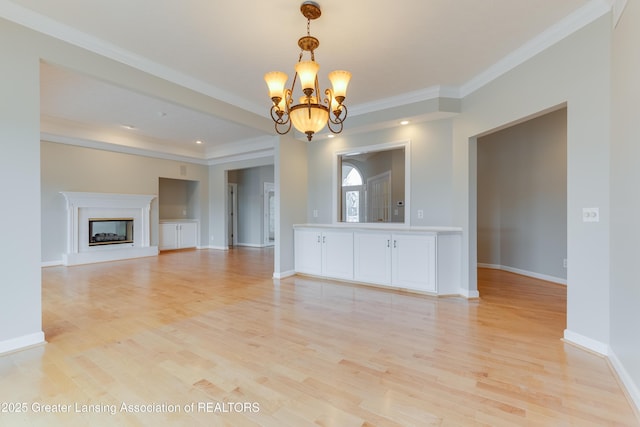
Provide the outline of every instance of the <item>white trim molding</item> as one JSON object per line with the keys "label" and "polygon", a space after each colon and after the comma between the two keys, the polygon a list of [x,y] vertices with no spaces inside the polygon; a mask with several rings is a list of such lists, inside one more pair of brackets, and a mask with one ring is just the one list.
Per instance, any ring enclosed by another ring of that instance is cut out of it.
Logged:
{"label": "white trim molding", "polygon": [[568,329],[564,329],[564,340],[569,343],[593,352],[603,356],[609,356],[609,346],[606,344],[601,342],[577,333],[572,331]]}
{"label": "white trim molding", "polygon": [[61,258],[60,260],[46,261],[41,262],[41,267],[43,268],[50,267],[61,266],[65,264]]}
{"label": "white trim molding", "polygon": [[[477,290],[472,290],[461,288],[459,290],[459,295],[465,298],[470,299],[476,299],[480,297],[479,291]],[[448,295],[443,295],[446,296]]]}
{"label": "white trim molding", "polygon": [[611,348],[609,348],[608,359],[622,386],[626,391],[629,398],[636,407],[636,412],[640,417],[640,389],[624,366],[615,353]]}
{"label": "white trim molding", "polygon": [[2,341],[0,341],[0,355],[44,344],[46,343],[45,338],[44,332],[40,331],[35,333],[22,336]]}
{"label": "white trim molding", "polygon": [[485,268],[490,269],[501,270],[542,280],[566,286],[568,281],[566,279],[534,272],[529,271],[502,265],[482,263],[477,263],[477,268]]}
{"label": "white trim molding", "polygon": [[280,273],[276,272],[273,273],[273,278],[276,279],[282,279],[293,276],[297,273],[294,272],[296,271],[290,270],[289,271],[281,272]]}

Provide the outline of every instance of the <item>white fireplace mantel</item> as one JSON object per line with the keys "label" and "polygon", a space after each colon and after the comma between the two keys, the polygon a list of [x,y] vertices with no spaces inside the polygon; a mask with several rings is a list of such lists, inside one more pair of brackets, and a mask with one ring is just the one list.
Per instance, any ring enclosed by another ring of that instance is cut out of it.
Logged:
{"label": "white fireplace mantel", "polygon": [[[150,219],[151,201],[157,196],[151,195],[75,192],[61,192],[67,203],[67,253],[63,255],[63,264],[68,265],[73,265],[158,255],[158,246],[150,246],[150,232],[151,228]],[[122,217],[133,218],[133,243],[101,246],[89,246],[88,218],[124,218]]]}

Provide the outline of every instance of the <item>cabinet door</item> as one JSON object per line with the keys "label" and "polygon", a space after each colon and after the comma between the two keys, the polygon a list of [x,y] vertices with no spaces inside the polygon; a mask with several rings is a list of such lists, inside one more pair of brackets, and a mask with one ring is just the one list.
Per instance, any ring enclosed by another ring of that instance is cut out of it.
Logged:
{"label": "cabinet door", "polygon": [[436,236],[431,234],[394,234],[392,237],[392,282],[393,286],[430,292],[436,292]]}
{"label": "cabinet door", "polygon": [[323,276],[340,279],[353,280],[353,232],[333,231],[325,231],[322,235],[322,272]]}
{"label": "cabinet door", "polygon": [[295,271],[307,274],[318,275],[322,275],[322,255],[321,232],[317,230],[300,229],[296,229],[294,235],[294,257]]}
{"label": "cabinet door", "polygon": [[198,224],[194,222],[187,222],[178,224],[180,235],[179,248],[188,248],[197,247],[198,239]]}
{"label": "cabinet door", "polygon": [[161,250],[178,249],[177,230],[177,223],[160,223],[159,226],[159,249]]}
{"label": "cabinet door", "polygon": [[363,282],[387,285],[391,285],[391,235],[386,233],[358,232],[354,232],[354,280]]}

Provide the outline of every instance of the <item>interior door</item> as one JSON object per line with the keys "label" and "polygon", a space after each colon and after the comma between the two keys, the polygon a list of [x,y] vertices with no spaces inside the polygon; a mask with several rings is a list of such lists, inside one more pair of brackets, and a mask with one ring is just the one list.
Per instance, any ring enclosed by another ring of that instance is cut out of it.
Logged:
{"label": "interior door", "polygon": [[391,218],[391,206],[392,202],[391,197],[391,177],[390,170],[386,172],[367,179],[367,214],[368,212],[367,222],[389,222]]}

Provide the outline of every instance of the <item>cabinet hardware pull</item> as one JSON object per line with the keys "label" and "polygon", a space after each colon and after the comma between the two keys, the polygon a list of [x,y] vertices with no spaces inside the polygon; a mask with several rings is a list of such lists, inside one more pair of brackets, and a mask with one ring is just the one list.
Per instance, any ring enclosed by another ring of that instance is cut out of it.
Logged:
{"label": "cabinet hardware pull", "polygon": [[321,238],[319,234],[317,237],[317,243],[320,243],[320,240]]}
{"label": "cabinet hardware pull", "polygon": [[324,244],[325,242],[326,244],[326,236],[323,236],[323,240],[322,238]]}
{"label": "cabinet hardware pull", "polygon": [[391,247],[390,246],[390,241],[388,238],[387,243],[387,248]]}
{"label": "cabinet hardware pull", "polygon": [[397,241],[394,239],[393,247],[396,248],[397,248]]}

